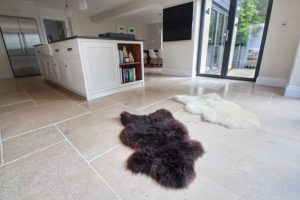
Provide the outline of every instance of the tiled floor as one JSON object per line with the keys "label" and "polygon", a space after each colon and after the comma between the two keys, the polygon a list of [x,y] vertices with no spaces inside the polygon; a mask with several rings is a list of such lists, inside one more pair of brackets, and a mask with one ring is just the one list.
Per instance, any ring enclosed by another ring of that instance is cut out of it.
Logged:
{"label": "tiled floor", "polygon": [[[28,199],[51,199],[102,200],[119,199],[138,200],[142,199],[249,200],[300,200],[300,100],[284,98],[282,89],[255,85],[254,83],[204,78],[182,78],[153,75],[146,77],[146,87],[113,95],[87,102],[82,98],[63,89],[43,82],[39,77],[0,80],[0,128],[1,132],[0,155],[1,162],[0,171],[0,200]],[[135,175],[125,169],[125,161],[132,151],[120,143],[118,136],[122,128],[118,117],[123,110],[139,114],[150,113],[160,108],[168,108],[176,118],[186,124],[192,138],[201,141],[206,151],[204,157],[197,160],[196,165],[197,177],[188,189],[179,190],[165,189],[145,175]],[[170,99],[177,94],[186,94],[193,95],[210,93],[215,92],[253,112],[261,121],[262,127],[254,129],[233,130],[201,121],[200,117],[186,113],[182,105]]]}

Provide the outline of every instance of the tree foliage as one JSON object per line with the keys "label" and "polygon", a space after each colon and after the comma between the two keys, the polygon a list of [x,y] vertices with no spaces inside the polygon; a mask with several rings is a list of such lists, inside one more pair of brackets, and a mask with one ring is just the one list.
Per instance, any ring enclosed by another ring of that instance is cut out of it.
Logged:
{"label": "tree foliage", "polygon": [[240,13],[238,27],[236,43],[238,44],[245,45],[247,42],[249,34],[250,29],[252,25],[260,24],[265,22],[265,19],[267,10],[268,0],[243,0],[240,6]]}

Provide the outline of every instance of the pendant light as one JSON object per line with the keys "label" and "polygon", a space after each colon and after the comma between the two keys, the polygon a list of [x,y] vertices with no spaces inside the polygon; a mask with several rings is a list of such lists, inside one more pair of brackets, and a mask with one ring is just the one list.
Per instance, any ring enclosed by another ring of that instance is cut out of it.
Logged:
{"label": "pendant light", "polygon": [[87,10],[88,8],[88,6],[86,0],[78,0],[79,9],[82,10]]}
{"label": "pendant light", "polygon": [[69,5],[68,6],[68,1],[66,0],[66,3],[64,13],[66,17],[72,17],[72,12]]}

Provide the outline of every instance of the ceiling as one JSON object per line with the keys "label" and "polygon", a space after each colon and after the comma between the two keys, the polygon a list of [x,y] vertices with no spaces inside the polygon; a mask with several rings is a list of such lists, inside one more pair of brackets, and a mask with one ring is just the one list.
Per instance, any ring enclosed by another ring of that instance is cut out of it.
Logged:
{"label": "ceiling", "polygon": [[[152,6],[139,12],[135,12],[134,14],[130,14],[123,16],[119,20],[129,21],[140,22],[147,24],[151,24],[158,23],[162,22],[162,17],[161,15],[163,7],[167,7],[178,4],[184,2],[191,1],[193,0],[160,0],[159,2]],[[89,16],[116,8],[118,7],[137,0],[86,0],[88,5],[88,10],[82,11],[78,9],[78,0],[68,0],[68,4],[69,4],[72,10],[75,10]],[[65,0],[18,0],[16,1],[30,2],[38,6],[42,7],[58,9],[63,10],[65,6]],[[139,0],[137,1],[143,1]]]}

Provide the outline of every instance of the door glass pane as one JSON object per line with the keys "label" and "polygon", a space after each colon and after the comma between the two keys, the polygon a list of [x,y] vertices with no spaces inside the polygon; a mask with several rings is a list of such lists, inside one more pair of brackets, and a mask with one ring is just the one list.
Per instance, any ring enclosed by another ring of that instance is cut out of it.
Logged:
{"label": "door glass pane", "polygon": [[268,4],[269,0],[238,0],[238,3],[236,13],[235,24],[233,32],[232,44],[231,49],[231,53],[229,61],[228,71],[227,75],[229,76],[249,78],[254,78],[262,39],[265,23],[267,12]]}
{"label": "door glass pane", "polygon": [[225,38],[227,30],[228,19],[229,11],[230,0],[208,0],[206,4],[206,13],[204,25],[206,29],[210,29],[208,31],[204,31],[203,40],[202,53],[203,53],[201,66],[200,71],[201,74],[206,74],[221,75],[222,66],[223,58],[225,47]]}
{"label": "door glass pane", "polygon": [[21,32],[25,47],[24,48],[28,56],[29,55],[35,55],[34,47],[32,46],[39,44],[40,44],[40,40],[37,27],[36,20],[31,18],[19,18],[19,21]]}

